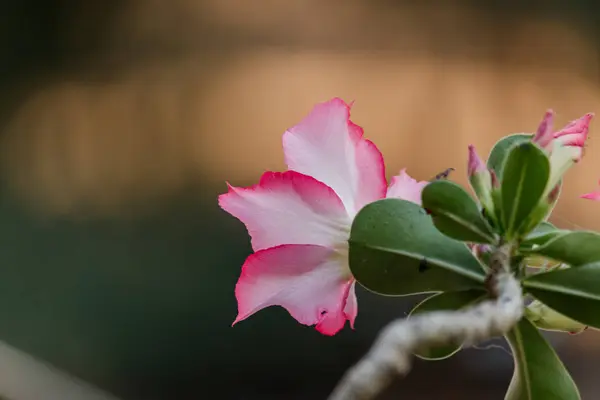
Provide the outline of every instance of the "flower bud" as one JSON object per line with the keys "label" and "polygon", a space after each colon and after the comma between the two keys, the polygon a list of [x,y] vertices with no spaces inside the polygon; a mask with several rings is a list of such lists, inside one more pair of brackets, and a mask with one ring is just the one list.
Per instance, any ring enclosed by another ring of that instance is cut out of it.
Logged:
{"label": "flower bud", "polygon": [[478,155],[473,145],[469,145],[469,152],[468,165],[467,167],[469,180],[472,187],[487,215],[492,216],[494,215],[494,205],[491,194],[492,188],[492,176],[486,166]]}

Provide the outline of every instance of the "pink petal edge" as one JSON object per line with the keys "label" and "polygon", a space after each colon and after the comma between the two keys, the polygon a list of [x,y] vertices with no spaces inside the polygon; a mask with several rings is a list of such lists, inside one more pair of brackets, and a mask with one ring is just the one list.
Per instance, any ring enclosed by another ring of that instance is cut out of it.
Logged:
{"label": "pink petal edge", "polygon": [[563,145],[567,146],[584,147],[589,131],[589,126],[594,116],[594,113],[588,113],[581,117],[568,123],[565,127],[553,134],[555,139],[561,141]]}
{"label": "pink petal edge", "polygon": [[235,293],[238,304],[238,314],[232,326],[264,308],[277,305],[283,307],[300,323],[306,325],[314,325],[319,332],[326,335],[334,335],[343,328],[348,319],[352,326],[357,313],[354,283],[345,260],[333,249],[312,245],[283,245],[262,250],[250,255],[243,265],[241,274],[235,289]]}
{"label": "pink petal edge", "polygon": [[596,191],[594,192],[588,193],[580,196],[580,198],[597,201],[600,201],[600,191]]}
{"label": "pink petal edge", "polygon": [[311,177],[291,170],[283,173],[273,172],[265,172],[257,185],[246,188],[240,188],[229,185],[229,192],[219,196],[218,200],[220,207],[243,222],[247,228],[251,238],[252,246],[255,251],[283,244],[312,244],[332,247],[347,240],[351,221],[340,199],[332,189]]}
{"label": "pink petal edge", "polygon": [[548,148],[554,137],[553,132],[553,123],[554,113],[552,109],[548,109],[539,125],[532,141],[538,145],[543,148]]}
{"label": "pink petal edge", "polygon": [[[580,198],[588,199],[591,200],[596,201],[600,201],[600,189],[597,189],[597,190],[580,196]],[[600,180],[598,183],[599,187],[600,185]]]}
{"label": "pink petal edge", "polygon": [[406,172],[406,167],[400,171],[399,175],[394,176],[387,191],[386,198],[399,198],[421,205],[421,193],[423,189],[429,182],[427,181],[418,181],[411,177]]}
{"label": "pink petal edge", "polygon": [[351,284],[348,288],[348,294],[346,304],[343,310],[344,314],[349,322],[352,329],[354,329],[355,320],[358,312],[358,304],[356,295],[355,290],[356,282],[354,279]]}
{"label": "pink petal edge", "polygon": [[364,130],[350,120],[350,105],[339,98],[334,98],[329,101],[317,104],[309,114],[298,124],[286,131],[283,136],[283,144],[286,163],[289,169],[309,175],[331,187],[342,200],[349,213],[353,215],[365,205],[385,196],[387,184],[385,176],[385,167],[382,154],[372,142],[364,138]]}

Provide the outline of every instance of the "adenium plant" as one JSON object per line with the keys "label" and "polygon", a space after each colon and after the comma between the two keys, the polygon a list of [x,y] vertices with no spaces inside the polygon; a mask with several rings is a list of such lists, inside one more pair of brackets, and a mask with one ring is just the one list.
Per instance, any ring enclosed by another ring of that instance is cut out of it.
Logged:
{"label": "adenium plant", "polygon": [[[416,181],[403,170],[387,184],[383,157],[375,145],[364,137],[362,128],[350,121],[350,105],[337,98],[317,105],[305,119],[282,135],[287,172],[266,172],[255,186],[244,188],[229,186],[229,191],[219,197],[219,206],[246,224],[254,252],[245,261],[235,291],[239,312],[234,324],[267,307],[277,305],[285,308],[299,323],[313,326],[324,335],[335,335],[349,322],[352,329],[358,312],[355,283],[383,296],[401,296],[426,293],[431,295],[416,305],[407,318],[394,321],[382,332],[370,352],[344,375],[330,399],[373,399],[395,375],[409,372],[411,355],[432,360],[450,357],[463,347],[498,336],[504,336],[511,347],[516,367],[505,398],[513,400],[580,399],[579,391],[568,372],[539,329],[577,334],[588,328],[600,328],[600,233],[559,229],[547,221],[559,197],[564,173],[582,158],[592,114],[587,114],[556,131],[553,127],[553,111],[547,111],[536,132],[507,135],[494,145],[486,161],[481,159],[473,146],[469,146],[467,167],[472,194],[442,173],[430,181]],[[600,189],[580,197],[600,201]]]}

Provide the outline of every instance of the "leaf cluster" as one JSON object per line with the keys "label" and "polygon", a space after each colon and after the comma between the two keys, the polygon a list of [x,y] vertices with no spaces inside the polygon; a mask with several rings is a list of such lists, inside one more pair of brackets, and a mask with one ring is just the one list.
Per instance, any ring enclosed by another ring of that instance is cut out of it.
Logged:
{"label": "leaf cluster", "polygon": [[[396,296],[430,293],[429,297],[415,306],[410,315],[437,310],[456,310],[476,304],[489,298],[485,282],[489,269],[486,255],[496,247],[506,243],[512,243],[511,265],[522,286],[524,294],[534,300],[522,319],[506,336],[515,360],[515,371],[505,399],[580,399],[579,392],[568,372],[539,329],[557,330],[575,333],[589,327],[600,329],[600,234],[590,231],[574,231],[558,229],[547,221],[561,188],[547,188],[551,170],[549,156],[531,140],[531,135],[519,134],[505,137],[494,146],[488,158],[487,167],[498,178],[492,189],[493,211],[485,210],[478,198],[459,185],[447,180],[435,180],[426,186],[422,194],[422,206],[400,199],[384,199],[365,206],[358,214],[353,223],[349,245],[350,267],[357,281],[369,290],[383,295]],[[427,359],[442,359],[459,352],[460,346],[444,346],[436,348],[420,350],[417,356]]]}

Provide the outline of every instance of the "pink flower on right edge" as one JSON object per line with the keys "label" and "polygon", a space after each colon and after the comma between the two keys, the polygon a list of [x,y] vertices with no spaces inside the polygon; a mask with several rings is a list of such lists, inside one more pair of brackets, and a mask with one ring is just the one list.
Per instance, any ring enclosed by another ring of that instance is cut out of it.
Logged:
{"label": "pink flower on right edge", "polygon": [[[572,164],[579,161],[583,156],[585,144],[589,131],[589,126],[594,114],[588,113],[578,119],[571,122],[558,132],[553,132],[553,118],[554,114],[552,110],[548,110],[538,128],[532,140],[551,154],[551,164],[558,171],[552,173],[553,179],[557,182]],[[581,198],[597,201],[600,201],[600,181],[598,182],[599,188],[594,191],[582,195]]]}
{"label": "pink flower on right edge", "polygon": [[592,192],[584,194],[585,195],[579,196],[582,198],[596,201],[600,201],[600,180],[598,183],[599,188]]}
{"label": "pink flower on right edge", "polygon": [[594,113],[588,113],[581,117],[569,123],[559,131],[553,131],[553,124],[554,112],[548,109],[532,140],[546,151],[550,157],[551,172],[547,189],[548,194],[559,182],[567,170],[574,164],[580,161],[583,156],[586,140],[588,136],[590,123],[594,116]]}

